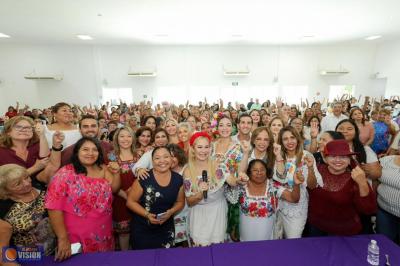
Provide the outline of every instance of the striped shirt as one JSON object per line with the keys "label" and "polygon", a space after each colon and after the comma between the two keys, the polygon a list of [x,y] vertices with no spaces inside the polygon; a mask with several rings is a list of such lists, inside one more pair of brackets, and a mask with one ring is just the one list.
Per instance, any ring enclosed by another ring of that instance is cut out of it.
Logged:
{"label": "striped shirt", "polygon": [[378,203],[381,208],[390,213],[400,218],[400,165],[395,165],[395,158],[398,157],[394,155],[392,156],[387,156],[380,159],[382,167],[382,175],[380,179],[379,179],[381,183],[378,188]]}

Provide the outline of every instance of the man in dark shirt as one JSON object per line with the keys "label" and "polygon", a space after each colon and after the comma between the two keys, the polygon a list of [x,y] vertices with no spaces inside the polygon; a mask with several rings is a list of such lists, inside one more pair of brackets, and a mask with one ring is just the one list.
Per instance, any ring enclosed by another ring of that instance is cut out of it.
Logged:
{"label": "man in dark shirt", "polygon": [[[94,116],[90,115],[83,115],[79,123],[79,128],[82,136],[84,137],[88,137],[97,138],[98,136],[99,129],[98,122]],[[61,163],[61,167],[71,163],[70,159],[73,152],[73,150],[75,146],[75,144],[68,147],[62,151]],[[113,148],[111,144],[105,141],[100,141],[100,143],[102,147],[103,156],[106,161],[107,159],[107,155],[111,150],[112,152]]]}
{"label": "man in dark shirt", "polygon": [[253,98],[250,98],[250,100],[247,105],[247,110],[250,110],[252,105],[254,104]]}

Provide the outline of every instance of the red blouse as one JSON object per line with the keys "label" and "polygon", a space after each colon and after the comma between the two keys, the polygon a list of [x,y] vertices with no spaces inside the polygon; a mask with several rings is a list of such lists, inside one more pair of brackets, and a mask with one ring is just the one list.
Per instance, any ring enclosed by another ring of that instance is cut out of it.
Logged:
{"label": "red blouse", "polygon": [[14,149],[4,147],[0,147],[0,167],[1,165],[10,164],[15,164],[19,165],[28,169],[34,165],[37,159],[40,159],[39,154],[40,147],[39,142],[36,143],[31,145],[27,147],[28,151],[28,155],[26,161],[23,160],[23,159],[16,155],[16,153]]}
{"label": "red blouse", "polygon": [[350,172],[346,172],[340,175],[334,175],[329,172],[327,165],[318,165],[318,169],[322,177],[324,184],[323,188],[319,187],[309,191],[309,205],[308,222],[312,225],[325,232],[335,235],[353,235],[357,234],[361,231],[362,227],[359,214],[372,214],[376,212],[377,207],[376,196],[370,186],[368,196],[360,197],[358,185],[352,180]]}

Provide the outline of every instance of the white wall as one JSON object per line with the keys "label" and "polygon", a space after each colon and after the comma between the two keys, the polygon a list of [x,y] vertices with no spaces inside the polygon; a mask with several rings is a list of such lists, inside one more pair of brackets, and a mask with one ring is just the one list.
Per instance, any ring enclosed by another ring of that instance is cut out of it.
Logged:
{"label": "white wall", "polygon": [[[59,101],[73,102],[80,104],[85,104],[98,101],[98,87],[96,83],[95,66],[93,58],[93,51],[91,47],[69,46],[22,45],[0,45],[0,72],[1,108],[3,111],[10,104],[15,105],[16,100],[22,104],[25,103],[33,107],[48,107]],[[37,74],[63,74],[65,78],[61,81],[37,81],[24,79],[24,76],[32,72],[34,69]]]}
{"label": "white wall", "polygon": [[[1,92],[0,109],[4,110],[8,105],[18,100],[31,106],[44,107],[61,100],[81,104],[101,101],[101,87],[132,87],[135,102],[141,100],[144,94],[155,98],[156,88],[174,88],[180,91],[170,91],[169,95],[183,94],[191,98],[190,88],[206,87],[225,88],[231,87],[232,81],[239,81],[239,87],[244,89],[274,85],[273,78],[278,75],[279,81],[277,85],[307,85],[311,88],[308,95],[311,100],[318,91],[327,98],[329,85],[355,85],[358,94],[378,96],[384,93],[385,83],[369,78],[375,72],[376,46],[371,43],[361,44],[292,47],[260,46],[94,46],[84,46],[0,45],[0,86]],[[36,81],[26,80],[22,77],[34,69],[39,73],[64,73],[64,80],[60,82],[52,81]],[[249,67],[251,75],[247,77],[229,78],[223,76],[222,66],[231,69]],[[154,78],[134,78],[127,76],[128,69],[149,70],[157,68],[158,76]],[[341,66],[349,70],[349,74],[336,77],[323,77],[318,74],[319,69],[337,69]],[[217,93],[207,98],[224,96]],[[237,99],[242,102],[249,99]],[[251,94],[248,98],[258,96]]]}
{"label": "white wall", "polygon": [[400,40],[392,41],[384,43],[378,46],[376,58],[376,64],[373,72],[379,72],[382,77],[386,77],[386,97],[393,95],[400,95]]}

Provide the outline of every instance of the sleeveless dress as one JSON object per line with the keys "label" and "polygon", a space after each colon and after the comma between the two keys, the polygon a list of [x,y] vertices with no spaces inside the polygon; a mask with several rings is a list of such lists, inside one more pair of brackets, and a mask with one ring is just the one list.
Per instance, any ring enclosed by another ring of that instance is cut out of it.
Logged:
{"label": "sleeveless dress", "polygon": [[[175,234],[174,227],[174,220],[173,215],[165,222],[161,225],[149,223],[147,219],[135,213],[133,213],[131,225],[131,231],[130,239],[131,245],[135,250],[144,249],[167,248],[173,247]],[[139,180],[139,183],[143,190],[143,193],[138,203],[145,208],[149,213],[158,214],[165,212],[175,204],[179,191],[182,186],[183,182],[182,176],[175,172],[171,172],[171,182],[166,186],[160,186],[157,182],[154,175],[153,170],[149,170],[149,177],[145,180]]]}

